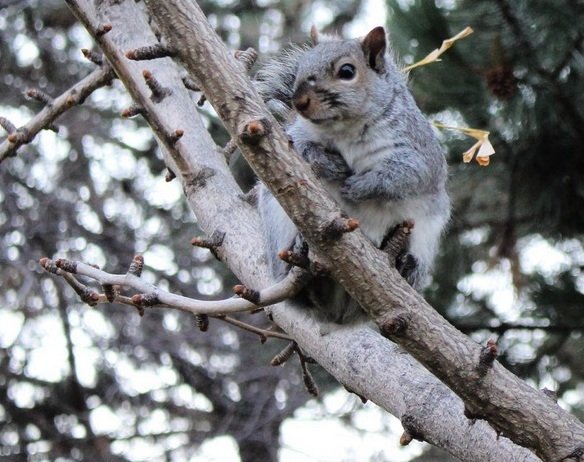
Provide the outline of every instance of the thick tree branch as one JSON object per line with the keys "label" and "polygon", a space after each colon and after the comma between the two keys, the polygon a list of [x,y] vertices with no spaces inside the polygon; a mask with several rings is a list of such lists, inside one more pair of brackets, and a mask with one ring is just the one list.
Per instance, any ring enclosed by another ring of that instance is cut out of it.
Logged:
{"label": "thick tree branch", "polygon": [[[333,275],[361,305],[375,321],[385,335],[395,340],[462,398],[469,413],[487,419],[496,430],[521,445],[528,447],[545,460],[551,461],[569,457],[584,446],[584,425],[547,398],[495,362],[486,374],[478,367],[482,348],[449,324],[390,267],[384,254],[373,247],[361,233],[345,234],[337,240],[323,239],[321,231],[340,214],[337,206],[289,147],[287,138],[264,107],[243,70],[231,58],[220,40],[210,27],[198,6],[185,0],[162,2],[147,0],[147,4],[169,45],[200,84],[203,91],[225,123],[232,137],[237,140],[246,159],[271,190],[294,221],[317,256],[330,267]],[[249,136],[249,124],[261,124],[263,131],[253,130],[254,136]],[[371,377],[364,377],[358,393],[367,395],[366,381]]]}
{"label": "thick tree branch", "polygon": [[482,330],[486,330],[501,335],[509,331],[518,330],[523,330],[530,331],[539,330],[551,334],[562,334],[569,335],[576,332],[584,332],[584,326],[580,325],[560,324],[553,324],[547,325],[543,324],[511,323],[504,322],[496,325],[490,325],[487,323],[479,323],[475,324],[471,323],[461,323],[456,325],[458,329],[465,333],[470,333]]}

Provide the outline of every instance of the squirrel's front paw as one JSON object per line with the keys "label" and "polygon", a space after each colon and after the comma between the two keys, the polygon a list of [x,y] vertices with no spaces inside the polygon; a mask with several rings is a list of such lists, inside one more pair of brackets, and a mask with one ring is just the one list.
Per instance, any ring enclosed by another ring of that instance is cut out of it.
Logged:
{"label": "squirrel's front paw", "polygon": [[331,158],[323,159],[318,159],[312,164],[312,168],[316,175],[320,178],[328,180],[343,180],[350,174],[350,170],[343,158],[339,156],[338,157],[328,156]]}
{"label": "squirrel's front paw", "polygon": [[341,194],[343,198],[355,202],[367,200],[377,197],[378,193],[376,187],[376,183],[369,171],[365,173],[351,176],[346,179],[341,189]]}
{"label": "squirrel's front paw", "polygon": [[304,149],[303,156],[311,165],[312,169],[319,178],[330,180],[342,180],[346,178],[350,175],[351,171],[341,154],[337,151],[326,148],[323,146],[315,143],[311,143]]}

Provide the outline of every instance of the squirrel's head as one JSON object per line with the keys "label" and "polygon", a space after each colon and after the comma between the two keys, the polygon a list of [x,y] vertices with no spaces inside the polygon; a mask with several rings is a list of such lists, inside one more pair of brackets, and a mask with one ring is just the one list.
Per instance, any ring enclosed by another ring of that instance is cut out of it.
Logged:
{"label": "squirrel's head", "polygon": [[386,85],[386,72],[391,64],[386,55],[386,35],[383,27],[377,27],[369,32],[363,39],[345,40],[328,38],[321,40],[314,28],[310,33],[314,46],[303,55],[298,64],[292,103],[300,115],[315,124],[328,126],[338,122],[350,122],[371,113],[371,105],[377,103],[380,92]]}

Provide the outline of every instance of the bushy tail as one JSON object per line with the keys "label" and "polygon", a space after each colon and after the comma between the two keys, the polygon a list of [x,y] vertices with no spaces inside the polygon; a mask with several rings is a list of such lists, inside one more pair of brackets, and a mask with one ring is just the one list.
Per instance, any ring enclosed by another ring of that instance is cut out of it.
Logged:
{"label": "bushy tail", "polygon": [[256,88],[264,100],[269,109],[274,115],[282,120],[288,120],[292,109],[292,105],[293,87],[297,72],[298,64],[301,55],[310,47],[308,46],[291,45],[277,55],[263,62],[258,72],[256,73],[254,81]]}

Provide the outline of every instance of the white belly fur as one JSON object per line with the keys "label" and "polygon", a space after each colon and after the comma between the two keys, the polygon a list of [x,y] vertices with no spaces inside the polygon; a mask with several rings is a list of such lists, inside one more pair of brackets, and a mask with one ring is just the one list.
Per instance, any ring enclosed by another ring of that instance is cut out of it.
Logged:
{"label": "white belly fur", "polygon": [[341,198],[338,187],[329,187],[329,191],[349,217],[358,219],[361,231],[373,242],[375,246],[379,247],[387,233],[397,225],[402,223],[406,220],[414,220],[414,228],[410,237],[409,248],[410,253],[424,266],[430,266],[437,251],[441,233],[446,223],[447,218],[430,210],[428,205],[434,203],[433,199],[424,196],[413,199],[407,199],[399,201],[380,201],[374,200],[357,203],[348,202]]}

